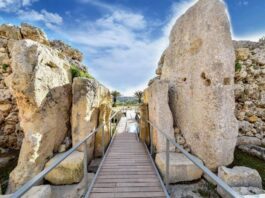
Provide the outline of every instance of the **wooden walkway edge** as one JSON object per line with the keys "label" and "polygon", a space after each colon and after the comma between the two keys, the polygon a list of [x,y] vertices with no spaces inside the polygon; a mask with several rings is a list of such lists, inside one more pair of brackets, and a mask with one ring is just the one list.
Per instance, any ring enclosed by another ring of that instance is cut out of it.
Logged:
{"label": "wooden walkway edge", "polygon": [[[98,175],[92,188],[91,193],[89,197],[94,198],[106,198],[121,197],[125,198],[132,197],[166,197],[158,177],[146,150],[144,144],[138,141],[136,134],[126,132],[126,127],[123,127],[124,123],[118,123],[122,125],[118,128],[112,143],[100,169],[99,170]],[[124,119],[120,122],[127,122]]]}

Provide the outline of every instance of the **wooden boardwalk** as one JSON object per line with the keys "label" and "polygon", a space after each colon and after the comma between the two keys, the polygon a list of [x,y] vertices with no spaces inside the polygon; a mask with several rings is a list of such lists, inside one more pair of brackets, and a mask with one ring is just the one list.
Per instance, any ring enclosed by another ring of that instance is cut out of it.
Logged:
{"label": "wooden boardwalk", "polygon": [[[136,134],[126,132],[126,127],[121,127],[120,125],[120,129],[118,128],[112,144],[111,144],[108,152],[97,177],[91,192],[90,197],[93,198],[97,198],[128,197],[166,197],[158,177],[152,164],[144,145],[137,140]],[[121,122],[125,122],[122,119]]]}

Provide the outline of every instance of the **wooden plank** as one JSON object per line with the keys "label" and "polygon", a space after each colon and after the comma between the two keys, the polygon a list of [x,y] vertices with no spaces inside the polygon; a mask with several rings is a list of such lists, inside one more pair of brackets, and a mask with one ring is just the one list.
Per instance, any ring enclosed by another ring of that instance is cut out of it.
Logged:
{"label": "wooden plank", "polygon": [[110,148],[109,152],[104,161],[92,190],[90,197],[94,197],[98,198],[105,197],[109,198],[114,197],[155,197],[165,197],[162,186],[158,178],[143,144],[137,141],[135,134],[121,133],[116,136],[113,143]]}
{"label": "wooden plank", "polygon": [[118,192],[162,192],[160,187],[148,187],[144,186],[146,187],[125,187],[109,188],[93,188],[93,191],[91,192],[96,192],[100,193],[105,192],[113,193]]}
{"label": "wooden plank", "polygon": [[165,197],[165,196],[164,192],[134,192],[132,193],[128,192],[130,193],[124,192],[126,193],[91,193],[91,198],[110,198],[114,197],[119,198],[124,198],[128,197],[132,198],[137,197]]}

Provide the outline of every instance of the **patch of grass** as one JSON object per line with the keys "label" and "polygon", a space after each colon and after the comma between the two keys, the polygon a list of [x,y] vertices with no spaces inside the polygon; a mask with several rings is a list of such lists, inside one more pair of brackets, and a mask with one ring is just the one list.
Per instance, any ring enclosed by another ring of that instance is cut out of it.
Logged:
{"label": "patch of grass", "polygon": [[2,68],[5,72],[9,66],[8,64],[2,64]]}
{"label": "patch of grass", "polygon": [[264,189],[265,187],[265,161],[262,160],[246,153],[238,149],[236,149],[234,155],[234,161],[231,166],[244,166],[255,169],[258,171],[262,179],[262,184]]}
{"label": "patch of grass", "polygon": [[71,68],[72,77],[74,78],[77,77],[82,77],[90,79],[93,79],[93,77],[89,74],[88,73],[81,70],[74,65],[72,65]]}
{"label": "patch of grass", "polygon": [[235,71],[241,71],[242,67],[242,65],[238,62],[236,62],[235,67]]}

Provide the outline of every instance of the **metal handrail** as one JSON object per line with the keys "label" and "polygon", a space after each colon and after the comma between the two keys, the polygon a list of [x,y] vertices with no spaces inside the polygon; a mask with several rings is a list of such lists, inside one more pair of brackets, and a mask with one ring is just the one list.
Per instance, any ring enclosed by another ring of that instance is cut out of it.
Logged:
{"label": "metal handrail", "polygon": [[[91,193],[97,178],[99,174],[101,169],[102,169],[103,164],[107,156],[110,151],[110,147],[113,143],[116,133],[116,129],[113,134],[113,138],[111,140],[105,155],[104,156],[101,161],[94,177],[93,178],[93,179],[90,184],[89,188],[85,194],[84,198],[89,198],[89,196]],[[126,127],[127,125],[127,119],[126,121]]]}
{"label": "metal handrail", "polygon": [[[166,172],[165,179],[166,187],[168,190],[169,182],[169,143],[171,143],[180,151],[190,160],[199,168],[213,180],[226,192],[231,196],[234,198],[242,198],[242,197],[239,193],[234,190],[226,183],[220,178],[217,176],[210,170],[199,161],[198,160],[198,159],[189,153],[187,151],[168,135],[165,133],[149,120],[145,119],[142,119],[150,125],[150,151],[152,156],[153,154],[153,141],[152,127],[157,129],[165,138],[166,136]],[[140,120],[141,118],[138,114],[139,118]]]}
{"label": "metal handrail", "polygon": [[[89,139],[98,132],[99,129],[102,128],[102,138],[104,141],[104,129],[103,127],[106,125],[106,122],[103,122],[99,127],[95,129],[81,141],[75,145],[61,156],[48,167],[46,168],[26,183],[14,193],[12,194],[11,198],[18,198],[22,196],[24,194],[32,187],[43,179],[45,176],[47,174],[65,159],[78,148],[83,144],[84,144],[84,179],[87,180],[87,168],[86,170],[87,164],[87,146],[86,141]],[[107,122],[111,122],[112,118],[113,118],[120,112],[118,111],[116,112],[115,112]],[[102,144],[102,151],[104,157],[105,149],[105,144]]]}

